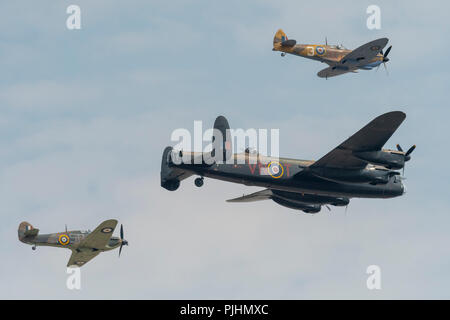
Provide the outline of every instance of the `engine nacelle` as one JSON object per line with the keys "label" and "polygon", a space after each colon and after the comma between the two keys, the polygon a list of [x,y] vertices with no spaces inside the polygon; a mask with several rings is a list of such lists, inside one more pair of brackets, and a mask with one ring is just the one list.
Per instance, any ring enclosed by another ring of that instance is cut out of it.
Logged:
{"label": "engine nacelle", "polygon": [[292,209],[301,210],[306,213],[310,213],[312,214],[320,212],[321,208],[321,205],[311,204],[305,204],[299,203],[292,201],[286,200],[275,196],[271,198],[273,201],[282,206]]}
{"label": "engine nacelle", "polygon": [[330,168],[317,168],[312,171],[313,174],[317,176],[325,179],[339,182],[362,183],[381,184],[387,184],[392,176],[400,174],[395,171],[383,170],[374,168],[372,169],[364,169],[350,170]]}
{"label": "engine nacelle", "polygon": [[273,197],[277,197],[283,199],[287,201],[291,201],[305,205],[317,204],[322,205],[329,204],[335,206],[345,206],[349,204],[350,200],[346,197],[335,197],[320,195],[306,194],[277,190],[272,189]]}
{"label": "engine nacelle", "polygon": [[396,151],[387,150],[385,151],[378,151],[358,152],[354,152],[353,155],[357,158],[368,162],[377,165],[385,166],[386,168],[398,170],[403,168],[405,163],[405,158],[404,154]]}

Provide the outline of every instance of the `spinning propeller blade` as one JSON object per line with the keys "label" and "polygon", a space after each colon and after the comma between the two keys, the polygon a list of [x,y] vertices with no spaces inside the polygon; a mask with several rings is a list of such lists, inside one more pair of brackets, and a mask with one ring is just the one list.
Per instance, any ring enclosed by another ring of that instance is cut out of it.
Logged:
{"label": "spinning propeller blade", "polygon": [[415,150],[416,146],[417,145],[414,145],[406,152],[405,157],[409,159],[406,161],[410,160],[410,159],[409,155]]}
{"label": "spinning propeller blade", "polygon": [[[416,146],[417,145],[414,145],[408,149],[404,154],[404,161],[406,162],[410,160],[411,158],[411,153],[415,150]],[[404,152],[402,148],[398,143],[397,145],[397,150],[401,152]],[[404,177],[405,166],[404,164],[403,169],[403,175]]]}
{"label": "spinning propeller blade", "polygon": [[392,46],[390,46],[383,55],[383,53],[382,52],[383,56],[383,61],[387,61],[386,62],[390,60],[387,58],[387,57],[390,52],[392,48]]}
{"label": "spinning propeller blade", "polygon": [[126,245],[128,246],[128,241],[124,240],[124,235],[123,226],[121,223],[120,234],[120,238],[121,242],[119,250],[119,257],[120,257],[122,249],[123,246]]}
{"label": "spinning propeller blade", "polygon": [[[385,63],[389,61],[389,57],[388,59],[387,57],[390,52],[392,48],[392,46],[390,46],[386,51],[384,54],[382,49],[380,53],[384,56],[383,57],[382,62],[387,74],[388,75],[389,75],[388,70],[386,65],[387,64]],[[379,66],[378,64],[377,71],[379,67]]]}

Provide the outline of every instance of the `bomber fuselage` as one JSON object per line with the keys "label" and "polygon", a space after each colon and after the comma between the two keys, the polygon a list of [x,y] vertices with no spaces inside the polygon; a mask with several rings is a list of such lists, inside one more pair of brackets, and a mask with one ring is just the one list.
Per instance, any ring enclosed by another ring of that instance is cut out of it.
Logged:
{"label": "bomber fuselage", "polygon": [[[284,158],[278,159],[258,156],[250,153],[234,154],[231,163],[215,163],[211,164],[199,163],[179,163],[168,160],[168,168],[176,168],[196,175],[252,186],[256,186],[279,190],[301,193],[314,194],[328,196],[337,196],[371,198],[389,198],[401,195],[406,191],[399,176],[388,170],[370,165],[364,169],[332,170],[317,172],[309,168],[315,161]],[[189,153],[194,158],[203,156],[201,154]],[[166,149],[166,153],[171,152]]]}

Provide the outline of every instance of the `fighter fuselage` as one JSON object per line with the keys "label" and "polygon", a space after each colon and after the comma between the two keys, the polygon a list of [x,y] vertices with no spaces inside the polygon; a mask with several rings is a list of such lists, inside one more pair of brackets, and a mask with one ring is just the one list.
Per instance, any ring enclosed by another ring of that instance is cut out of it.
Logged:
{"label": "fighter fuselage", "polygon": [[[346,55],[352,51],[347,49],[341,48],[336,47],[338,46],[324,45],[302,44],[297,44],[293,46],[284,46],[280,43],[275,43],[273,50],[275,51],[279,51],[285,54],[287,53],[322,62],[324,62],[330,65],[334,65],[341,61]],[[367,62],[364,66],[359,68],[369,70],[378,66],[383,62],[383,55],[379,53],[376,57]]]}
{"label": "fighter fuselage", "polygon": [[[19,230],[19,240],[24,243],[36,246],[46,246],[81,250],[80,243],[90,232],[86,231],[70,231],[58,233],[46,234],[39,234],[35,236],[25,236],[24,233]],[[108,245],[102,248],[95,248],[101,251],[108,251],[119,247],[121,242],[120,238],[116,237],[112,237],[109,241]]]}

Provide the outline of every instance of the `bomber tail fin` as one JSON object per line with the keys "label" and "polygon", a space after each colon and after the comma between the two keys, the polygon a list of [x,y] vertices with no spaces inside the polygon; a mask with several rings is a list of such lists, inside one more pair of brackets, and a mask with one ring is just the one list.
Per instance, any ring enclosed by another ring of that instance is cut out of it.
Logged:
{"label": "bomber tail fin", "polygon": [[39,229],[34,228],[30,223],[26,222],[21,222],[18,229],[18,236],[20,241],[22,241],[26,238],[31,239],[37,236],[39,232]]}
{"label": "bomber tail fin", "polygon": [[[170,191],[175,191],[180,186],[180,181],[190,177],[193,173],[184,170],[173,165],[175,160],[172,158],[174,155],[172,146],[167,146],[163,153],[161,165],[161,170],[160,174],[161,180],[161,186],[166,189]],[[180,154],[180,158],[182,157]],[[182,153],[182,151],[179,152]]]}
{"label": "bomber tail fin", "polygon": [[221,162],[225,162],[231,158],[232,154],[232,141],[229,123],[228,123],[227,119],[223,116],[218,116],[214,122],[213,139],[212,143],[213,145],[213,149],[211,155],[212,157]]}

